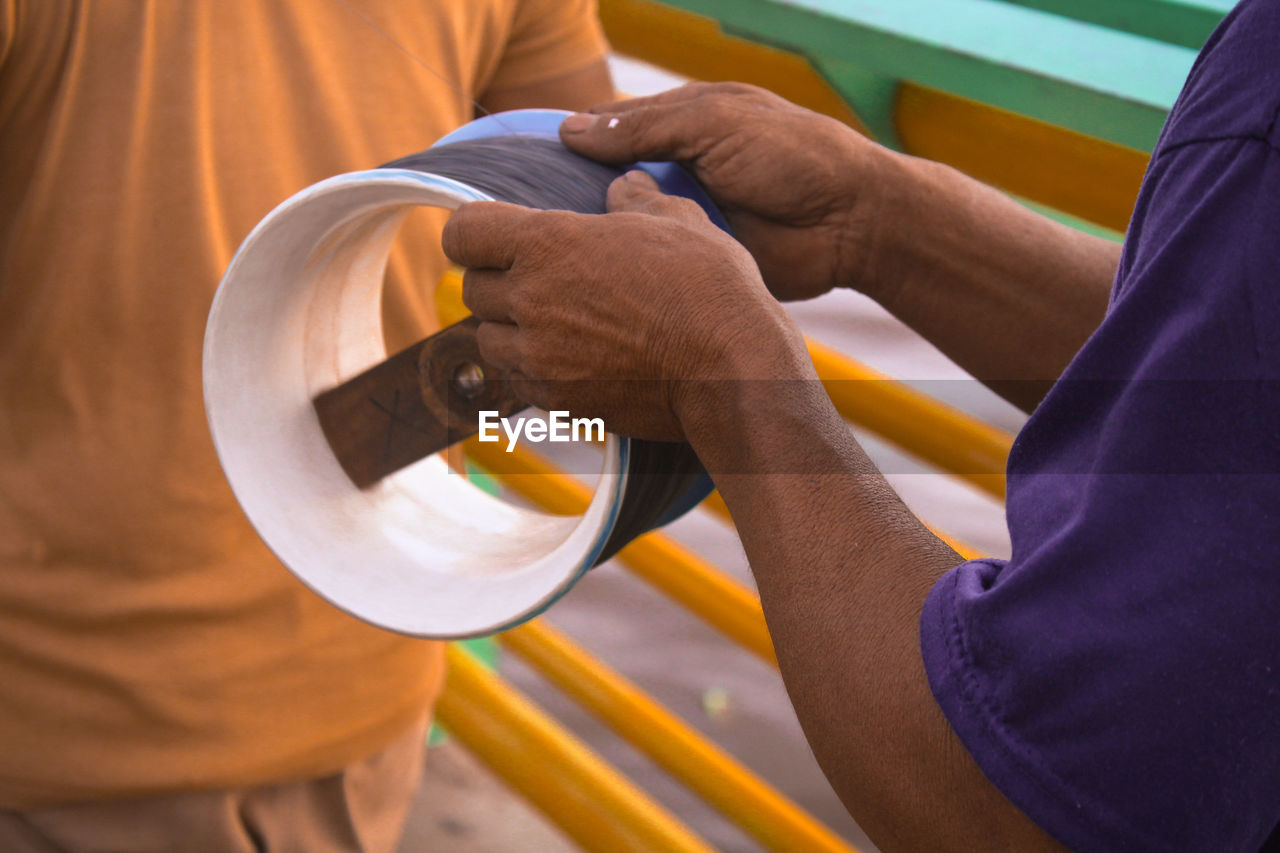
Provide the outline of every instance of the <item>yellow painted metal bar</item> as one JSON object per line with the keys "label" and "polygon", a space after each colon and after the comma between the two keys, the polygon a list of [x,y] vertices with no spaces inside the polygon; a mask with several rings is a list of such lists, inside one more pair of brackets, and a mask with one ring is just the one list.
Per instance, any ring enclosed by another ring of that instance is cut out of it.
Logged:
{"label": "yellow painted metal bar", "polygon": [[455,265],[450,265],[441,277],[433,294],[438,322],[441,328],[454,324],[471,315],[462,300],[463,282],[465,270]]}
{"label": "yellow painted metal bar", "polygon": [[[1125,230],[1147,160],[1147,154],[943,92],[906,82],[899,85],[895,109],[895,126],[907,152],[943,162],[1016,195],[1119,231]],[[600,0],[600,15],[611,43],[618,50],[691,78],[705,80],[738,80],[765,87],[800,105],[834,117],[866,132],[843,99],[802,56],[724,34],[714,19],[679,10],[651,0]]]}
{"label": "yellow painted metal bar", "polygon": [[[620,551],[617,558],[627,569],[684,606],[731,639],[766,661],[776,666],[776,658],[758,598],[753,591],[668,537],[658,533],[652,533],[634,541]],[[590,501],[590,490],[534,454],[517,447],[511,454],[491,443],[482,444],[470,438],[465,445],[468,456],[499,478],[503,484],[545,510],[560,514],[580,514]]]}
{"label": "yellow painted metal bar", "polygon": [[539,619],[504,633],[500,640],[564,692],[605,721],[614,730],[759,841],[767,849],[778,851],[827,851],[831,853],[855,853],[853,849],[837,835],[682,720],[658,704],[644,691],[600,662],[559,631]]}
{"label": "yellow painted metal bar", "polygon": [[895,110],[896,129],[908,153],[944,162],[982,181],[1122,233],[1126,229],[1149,158],[1147,153],[951,95],[909,84],[899,87]]}
{"label": "yellow painted metal bar", "polygon": [[534,705],[528,698],[486,670],[462,649],[451,645],[448,649],[448,672],[446,686],[435,708],[439,721],[477,756],[584,848],[602,853],[664,851],[687,853],[712,853],[713,849],[652,799]]}
{"label": "yellow painted metal bar", "polygon": [[1008,433],[986,424],[861,364],[817,342],[809,340],[809,351],[816,369],[836,409],[847,419],[883,437],[924,460],[956,475],[1000,498],[1005,494],[1004,467],[1013,439]]}

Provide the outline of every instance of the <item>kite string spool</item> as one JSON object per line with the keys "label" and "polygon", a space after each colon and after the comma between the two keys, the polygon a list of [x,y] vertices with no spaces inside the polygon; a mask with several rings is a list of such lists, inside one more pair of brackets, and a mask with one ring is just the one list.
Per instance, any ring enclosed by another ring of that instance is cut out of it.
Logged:
{"label": "kite string spool", "polygon": [[[624,171],[576,155],[554,140],[528,136],[509,135],[449,143],[392,161],[382,168],[414,170],[456,180],[497,200],[543,210],[563,210],[586,214],[605,214],[608,186]],[[632,540],[686,510],[690,490],[701,485],[706,492],[705,473],[688,444],[632,439],[627,469],[628,479],[617,521],[597,564],[606,560]]]}

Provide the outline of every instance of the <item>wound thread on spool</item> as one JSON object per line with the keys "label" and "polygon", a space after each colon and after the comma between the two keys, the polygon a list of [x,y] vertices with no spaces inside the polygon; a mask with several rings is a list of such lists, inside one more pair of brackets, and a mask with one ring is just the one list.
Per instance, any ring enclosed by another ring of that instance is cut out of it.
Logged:
{"label": "wound thread on spool", "polygon": [[442,145],[389,162],[382,167],[410,169],[453,179],[483,192],[497,200],[544,210],[563,210],[587,214],[605,214],[605,197],[610,183],[623,174],[623,170],[587,159],[568,150],[557,141],[527,136],[507,136],[463,141]]}

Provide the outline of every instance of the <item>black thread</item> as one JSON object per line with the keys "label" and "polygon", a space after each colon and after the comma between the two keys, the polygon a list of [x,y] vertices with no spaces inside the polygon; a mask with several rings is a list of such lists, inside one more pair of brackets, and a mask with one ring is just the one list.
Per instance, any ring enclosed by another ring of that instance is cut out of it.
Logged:
{"label": "black thread", "polygon": [[622,174],[622,170],[584,158],[566,149],[557,141],[533,137],[506,136],[452,143],[404,157],[386,164],[384,168],[411,169],[457,180],[502,201],[545,210],[564,210],[592,214],[604,214],[608,185]]}

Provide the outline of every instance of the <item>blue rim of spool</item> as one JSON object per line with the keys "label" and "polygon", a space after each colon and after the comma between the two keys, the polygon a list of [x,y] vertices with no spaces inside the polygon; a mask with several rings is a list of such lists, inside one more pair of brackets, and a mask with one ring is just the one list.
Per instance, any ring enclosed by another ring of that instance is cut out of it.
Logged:
{"label": "blue rim of spool", "polygon": [[[458,128],[441,138],[430,147],[435,148],[458,142],[506,136],[525,136],[560,141],[559,127],[565,117],[572,114],[568,111],[544,109],[522,109],[482,117]],[[642,161],[628,167],[641,169],[652,176],[664,193],[688,198],[700,206],[712,222],[727,233],[733,234],[722,214],[697,182],[678,163]],[[662,527],[679,518],[701,503],[715,488],[709,475],[704,470],[701,477],[670,505],[656,523],[656,527]],[[619,436],[625,462],[629,455],[630,439]]]}

